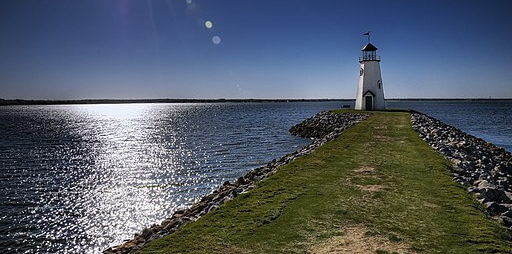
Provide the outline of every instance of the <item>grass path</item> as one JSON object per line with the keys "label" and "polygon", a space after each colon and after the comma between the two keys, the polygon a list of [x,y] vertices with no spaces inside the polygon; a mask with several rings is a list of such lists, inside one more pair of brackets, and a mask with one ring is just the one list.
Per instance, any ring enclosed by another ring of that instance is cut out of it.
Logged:
{"label": "grass path", "polygon": [[174,234],[152,242],[141,249],[141,253],[374,253],[476,253],[480,252],[511,253],[512,247],[507,230],[494,220],[483,215],[481,205],[460,186],[451,179],[448,162],[421,140],[411,127],[409,114],[399,112],[373,113],[369,119],[348,129],[338,138],[318,148],[314,153],[302,157],[283,167],[275,174],[253,189],[198,220],[185,226]]}

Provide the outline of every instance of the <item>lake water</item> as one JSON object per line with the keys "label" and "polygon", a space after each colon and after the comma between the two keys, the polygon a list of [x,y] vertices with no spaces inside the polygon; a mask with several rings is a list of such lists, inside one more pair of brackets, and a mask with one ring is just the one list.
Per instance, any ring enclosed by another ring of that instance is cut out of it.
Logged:
{"label": "lake water", "polygon": [[[189,205],[202,196],[209,193],[227,180],[233,180],[246,172],[307,144],[309,140],[289,135],[288,128],[320,111],[339,107],[353,102],[294,102],[288,103],[135,104],[105,105],[8,106],[0,107],[0,250],[4,253],[98,253],[110,246],[120,243],[145,227],[160,222],[178,209]],[[512,150],[512,101],[496,103],[476,102],[387,102],[390,108],[413,108],[432,115],[465,131]]]}
{"label": "lake water", "polygon": [[207,104],[141,104],[95,105],[21,106],[0,107],[0,217],[0,249],[4,252],[48,252],[97,253],[109,246],[120,243],[145,227],[160,222],[178,209],[194,202],[197,198],[209,193],[225,181],[235,179],[245,172],[291,152],[308,143],[307,139],[292,136],[288,134],[288,128],[319,111],[339,107],[340,102],[323,102],[319,103],[229,103]]}

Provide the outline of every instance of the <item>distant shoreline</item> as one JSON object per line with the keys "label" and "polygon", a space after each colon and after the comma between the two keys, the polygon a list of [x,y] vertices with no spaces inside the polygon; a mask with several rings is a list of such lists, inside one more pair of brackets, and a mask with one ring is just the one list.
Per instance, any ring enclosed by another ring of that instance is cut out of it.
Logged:
{"label": "distant shoreline", "polygon": [[[0,106],[17,105],[55,105],[78,104],[122,104],[145,103],[234,103],[251,103],[274,102],[319,102],[332,101],[349,102],[356,101],[353,99],[90,99],[68,100],[35,100],[13,99],[0,99]],[[386,99],[386,101],[512,101],[512,98],[393,98],[391,99]]]}
{"label": "distant shoreline", "polygon": [[257,102],[255,103],[268,102],[312,102],[335,101],[348,101],[346,102],[355,101],[352,99],[90,99],[68,100],[24,100],[20,99],[8,100],[0,99],[0,106],[13,105],[55,105],[78,104],[123,104],[146,103],[234,103],[250,103]]}

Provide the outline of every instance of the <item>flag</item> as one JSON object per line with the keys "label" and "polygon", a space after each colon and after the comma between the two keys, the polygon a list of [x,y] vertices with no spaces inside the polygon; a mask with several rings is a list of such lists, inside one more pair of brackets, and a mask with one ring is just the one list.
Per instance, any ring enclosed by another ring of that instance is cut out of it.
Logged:
{"label": "flag", "polygon": [[370,35],[370,32],[367,32],[362,35]]}

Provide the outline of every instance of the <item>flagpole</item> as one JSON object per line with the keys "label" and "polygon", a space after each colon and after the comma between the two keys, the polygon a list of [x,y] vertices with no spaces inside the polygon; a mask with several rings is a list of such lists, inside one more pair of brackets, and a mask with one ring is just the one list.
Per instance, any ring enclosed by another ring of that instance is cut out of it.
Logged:
{"label": "flagpole", "polygon": [[368,36],[368,37],[367,40],[368,38],[368,43],[370,43],[370,31],[367,32],[362,35]]}

